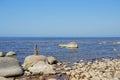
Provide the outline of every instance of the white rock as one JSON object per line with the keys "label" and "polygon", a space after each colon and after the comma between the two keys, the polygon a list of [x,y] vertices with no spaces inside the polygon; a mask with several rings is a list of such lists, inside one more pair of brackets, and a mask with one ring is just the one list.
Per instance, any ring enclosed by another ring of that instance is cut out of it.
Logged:
{"label": "white rock", "polygon": [[53,64],[57,62],[58,61],[54,58],[56,57],[51,56],[47,57],[47,59],[49,64]]}
{"label": "white rock", "polygon": [[50,80],[58,80],[54,78],[49,78],[51,79],[47,79]]}
{"label": "white rock", "polygon": [[0,51],[0,57],[3,57],[4,56],[2,51],[1,53]]}
{"label": "white rock", "polygon": [[11,56],[16,55],[16,53],[12,51],[8,51],[10,52],[6,53],[6,56]]}

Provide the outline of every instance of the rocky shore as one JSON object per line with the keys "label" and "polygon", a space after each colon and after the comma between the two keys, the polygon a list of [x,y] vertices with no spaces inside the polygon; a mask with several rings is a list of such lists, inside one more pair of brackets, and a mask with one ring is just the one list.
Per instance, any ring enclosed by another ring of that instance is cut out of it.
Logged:
{"label": "rocky shore", "polygon": [[34,49],[34,54],[26,57],[23,64],[21,65],[17,59],[10,57],[0,57],[0,80],[120,80],[120,59],[97,59],[90,61],[85,61],[81,60],[77,62],[73,63],[65,62],[59,62],[55,57],[51,56],[46,57],[46,56],[38,54],[37,45],[36,45]]}

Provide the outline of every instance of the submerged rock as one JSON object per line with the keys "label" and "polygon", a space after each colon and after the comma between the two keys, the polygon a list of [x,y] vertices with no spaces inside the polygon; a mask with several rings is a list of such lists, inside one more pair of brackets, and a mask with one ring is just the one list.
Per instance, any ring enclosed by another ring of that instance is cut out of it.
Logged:
{"label": "submerged rock", "polygon": [[76,42],[71,42],[67,44],[67,47],[70,48],[78,48],[78,46]]}
{"label": "submerged rock", "polygon": [[67,44],[59,44],[60,47],[71,48],[78,48],[78,44],[75,42],[71,42]]}
{"label": "submerged rock", "polygon": [[11,56],[16,55],[16,53],[12,51],[8,51],[10,52],[6,53],[6,56]]}
{"label": "submerged rock", "polygon": [[0,76],[8,77],[11,76],[16,76],[24,74],[23,73],[22,67],[20,66],[19,61],[14,58],[8,57],[1,57],[0,60]]}

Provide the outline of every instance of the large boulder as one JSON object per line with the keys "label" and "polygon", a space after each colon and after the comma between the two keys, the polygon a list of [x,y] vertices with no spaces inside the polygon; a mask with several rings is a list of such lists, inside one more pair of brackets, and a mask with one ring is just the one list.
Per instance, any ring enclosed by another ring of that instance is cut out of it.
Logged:
{"label": "large boulder", "polygon": [[2,51],[1,53],[0,51],[0,57],[3,57],[4,56]]}
{"label": "large boulder", "polygon": [[55,74],[55,71],[53,70],[53,66],[48,64],[49,63],[47,63],[43,61],[40,61],[27,69],[33,74],[41,74],[39,73],[48,74]]}
{"label": "large boulder", "polygon": [[8,77],[12,76],[16,76],[24,74],[23,73],[23,71],[19,63],[19,61],[14,58],[8,57],[0,57],[0,76]]}
{"label": "large boulder", "polygon": [[23,66],[23,68],[27,69],[28,67],[32,66],[38,62],[41,61],[45,61],[46,63],[47,59],[46,56],[40,55],[29,55],[31,56],[27,56],[24,61]]}
{"label": "large boulder", "polygon": [[75,42],[71,42],[67,44],[59,44],[60,47],[71,48],[78,48],[78,44]]}
{"label": "large boulder", "polygon": [[52,56],[48,56],[50,57],[47,57],[48,63],[51,64],[56,64],[57,62],[56,58]]}
{"label": "large boulder", "polygon": [[10,52],[6,53],[6,56],[11,56],[16,55],[16,53],[12,51],[8,51]]}

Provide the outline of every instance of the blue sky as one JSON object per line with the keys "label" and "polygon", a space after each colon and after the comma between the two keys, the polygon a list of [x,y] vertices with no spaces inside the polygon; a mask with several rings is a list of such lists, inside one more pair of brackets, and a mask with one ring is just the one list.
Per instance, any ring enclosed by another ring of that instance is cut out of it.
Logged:
{"label": "blue sky", "polygon": [[32,37],[120,37],[120,0],[0,0],[0,36],[8,36],[27,37],[25,36]]}

